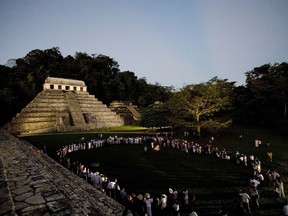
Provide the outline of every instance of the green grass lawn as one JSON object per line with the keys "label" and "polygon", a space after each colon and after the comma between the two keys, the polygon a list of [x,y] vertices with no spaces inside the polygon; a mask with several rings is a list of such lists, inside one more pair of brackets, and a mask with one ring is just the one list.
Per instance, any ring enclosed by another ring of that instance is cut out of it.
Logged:
{"label": "green grass lawn", "polygon": [[[169,187],[180,189],[187,187],[192,188],[196,193],[196,201],[193,208],[197,210],[199,215],[211,215],[225,203],[232,209],[239,189],[247,188],[249,179],[252,175],[252,168],[238,165],[234,162],[217,158],[211,155],[201,155],[190,153],[188,154],[175,149],[163,149],[158,152],[150,151],[145,155],[143,149],[144,145],[111,145],[99,149],[74,152],[70,156],[72,160],[82,161],[88,166],[92,163],[97,162],[100,164],[97,170],[106,175],[111,179],[117,178],[120,186],[136,193],[144,193],[148,192],[155,196],[162,193],[166,193]],[[235,153],[237,150],[242,153],[259,157],[262,163],[263,174],[269,169],[276,169],[281,175],[287,194],[288,174],[288,151],[287,137],[283,137],[272,131],[247,128],[233,128],[225,131],[215,136],[215,140],[214,145],[219,147],[228,149]],[[49,153],[52,153],[61,146],[80,140],[82,136],[87,140],[97,137],[98,133],[90,133],[84,134],[76,134],[46,135],[26,137],[24,138],[41,149],[44,144],[48,147]],[[264,187],[260,191],[261,195],[260,204],[262,209],[253,213],[253,215],[282,215],[282,210],[285,200],[278,198],[270,187]],[[255,138],[261,139],[264,145],[268,139],[271,145],[270,148],[266,147],[254,148],[254,142]],[[266,156],[268,148],[273,152],[273,163],[268,165]],[[240,142],[239,138],[240,133],[244,135],[244,139]],[[122,134],[118,136],[134,136],[134,134]],[[202,138],[199,142],[207,142],[207,138]],[[111,135],[103,133],[104,137]]]}

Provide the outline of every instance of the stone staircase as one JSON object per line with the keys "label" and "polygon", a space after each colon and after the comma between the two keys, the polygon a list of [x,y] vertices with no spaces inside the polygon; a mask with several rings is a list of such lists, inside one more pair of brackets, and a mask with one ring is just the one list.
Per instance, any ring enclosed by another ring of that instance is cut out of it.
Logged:
{"label": "stone staircase", "polygon": [[135,107],[136,106],[128,105],[127,104],[127,109],[132,113],[135,119],[140,119],[141,117],[141,115]]}
{"label": "stone staircase", "polygon": [[119,115],[124,119],[125,124],[130,125],[134,123],[134,121],[139,121],[141,117],[141,114],[137,106],[133,105],[132,104],[131,102],[127,101],[114,101],[109,104],[109,108],[113,111],[117,113]]}
{"label": "stone staircase", "polygon": [[100,101],[93,95],[89,95],[88,92],[77,92],[76,96],[80,106],[81,110],[85,117],[88,124],[93,123],[91,124],[95,124],[99,127],[112,127],[117,126],[124,125],[124,121],[117,113],[113,111]]}
{"label": "stone staircase", "polygon": [[5,126],[8,131],[14,134],[41,133],[58,132],[72,131],[89,130],[96,128],[111,127],[124,125],[124,120],[100,101],[97,100],[94,95],[89,95],[88,92],[56,90],[45,89],[41,92],[19,113],[14,117],[10,123]]}
{"label": "stone staircase", "polygon": [[71,116],[71,120],[72,126],[78,125],[79,126],[87,124],[85,122],[85,120],[83,114],[82,114],[80,106],[76,96],[75,97],[75,93],[71,92],[67,92],[65,95],[68,103],[68,107],[69,113]]}
{"label": "stone staircase", "polygon": [[74,174],[43,153],[27,142],[18,139],[5,132],[4,130],[0,130],[0,177],[1,181],[0,188],[0,216],[21,215],[38,216],[43,215],[47,216],[54,215],[73,215],[118,216],[122,215],[124,207]]}

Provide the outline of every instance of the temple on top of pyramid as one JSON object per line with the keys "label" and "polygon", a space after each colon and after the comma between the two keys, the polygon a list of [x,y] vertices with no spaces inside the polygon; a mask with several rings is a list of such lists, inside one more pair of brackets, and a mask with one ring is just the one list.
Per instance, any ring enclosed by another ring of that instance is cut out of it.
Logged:
{"label": "temple on top of pyramid", "polygon": [[43,85],[43,89],[52,89],[70,91],[87,91],[87,87],[84,82],[85,81],[77,80],[67,79],[51,77],[48,77],[45,81]]}
{"label": "temple on top of pyramid", "polygon": [[43,84],[43,91],[38,94],[33,100],[14,117],[10,123],[4,127],[11,133],[16,134],[43,133],[77,131],[82,131],[108,127],[121,126],[125,124],[123,118],[100,101],[93,95],[90,95],[87,91],[87,87],[83,81],[79,80],[65,79],[52,77],[48,77]]}

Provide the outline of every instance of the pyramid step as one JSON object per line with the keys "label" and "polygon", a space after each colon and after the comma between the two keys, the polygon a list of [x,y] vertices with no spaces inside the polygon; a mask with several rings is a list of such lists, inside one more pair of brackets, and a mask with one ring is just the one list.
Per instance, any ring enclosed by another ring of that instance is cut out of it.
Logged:
{"label": "pyramid step", "polygon": [[[20,133],[35,133],[40,131],[53,132],[57,129],[57,131],[65,131],[86,130],[96,128],[118,126],[124,125],[124,120],[107,106],[97,99],[94,95],[90,95],[87,91],[69,91],[53,89],[49,89],[46,84],[46,88],[41,92],[19,113],[16,116],[7,127],[11,129],[11,131],[17,131]],[[63,83],[68,82],[72,82],[73,86],[79,83],[83,83],[83,81],[71,81],[64,79]],[[61,79],[57,77],[56,81],[61,81]]]}
{"label": "pyramid step", "polygon": [[84,125],[86,123],[83,115],[78,101],[75,95],[75,94],[69,92],[69,93],[66,94],[66,99],[67,99],[73,124],[74,125]]}
{"label": "pyramid step", "polygon": [[15,127],[16,131],[18,128],[21,133],[26,133],[30,132],[35,133],[36,130],[40,130],[46,128],[50,130],[51,131],[55,131],[55,122],[29,122],[17,123],[17,121]]}

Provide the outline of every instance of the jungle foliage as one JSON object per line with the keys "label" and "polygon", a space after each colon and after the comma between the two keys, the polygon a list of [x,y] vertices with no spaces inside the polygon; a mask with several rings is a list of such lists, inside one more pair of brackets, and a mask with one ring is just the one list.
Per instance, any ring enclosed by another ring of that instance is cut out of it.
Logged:
{"label": "jungle foliage", "polygon": [[101,54],[97,55],[89,55],[86,53],[77,52],[74,57],[71,56],[63,57],[58,48],[57,47],[45,50],[31,50],[25,57],[8,61],[9,65],[0,65],[0,95],[1,111],[0,113],[1,125],[8,121],[19,112],[42,90],[42,86],[45,80],[48,76],[55,77],[83,80],[87,85],[89,93],[93,95],[107,105],[114,100],[120,100],[129,101],[141,107],[145,107],[157,100],[165,102],[170,96],[172,87],[165,87],[158,84],[150,84],[143,78],[138,78],[132,71],[126,71],[120,72],[119,63],[112,58]]}
{"label": "jungle foliage", "polygon": [[158,83],[153,84],[147,83],[145,78],[138,78],[133,71],[120,71],[118,62],[109,56],[98,54],[89,55],[78,51],[74,56],[70,55],[63,57],[58,47],[45,50],[34,49],[22,58],[8,60],[6,65],[0,65],[0,125],[3,125],[24,108],[42,89],[42,85],[48,76],[82,80],[86,83],[89,92],[104,103],[108,104],[114,100],[129,101],[143,110],[140,125],[150,127],[161,127],[166,126],[192,128],[200,134],[200,127],[209,130],[218,130],[232,123],[249,125],[274,127],[284,129],[288,127],[287,111],[288,95],[288,62],[263,65],[245,73],[246,77],[246,85],[238,86],[233,82],[215,77],[206,82],[187,85],[176,91],[173,86],[162,86]]}

